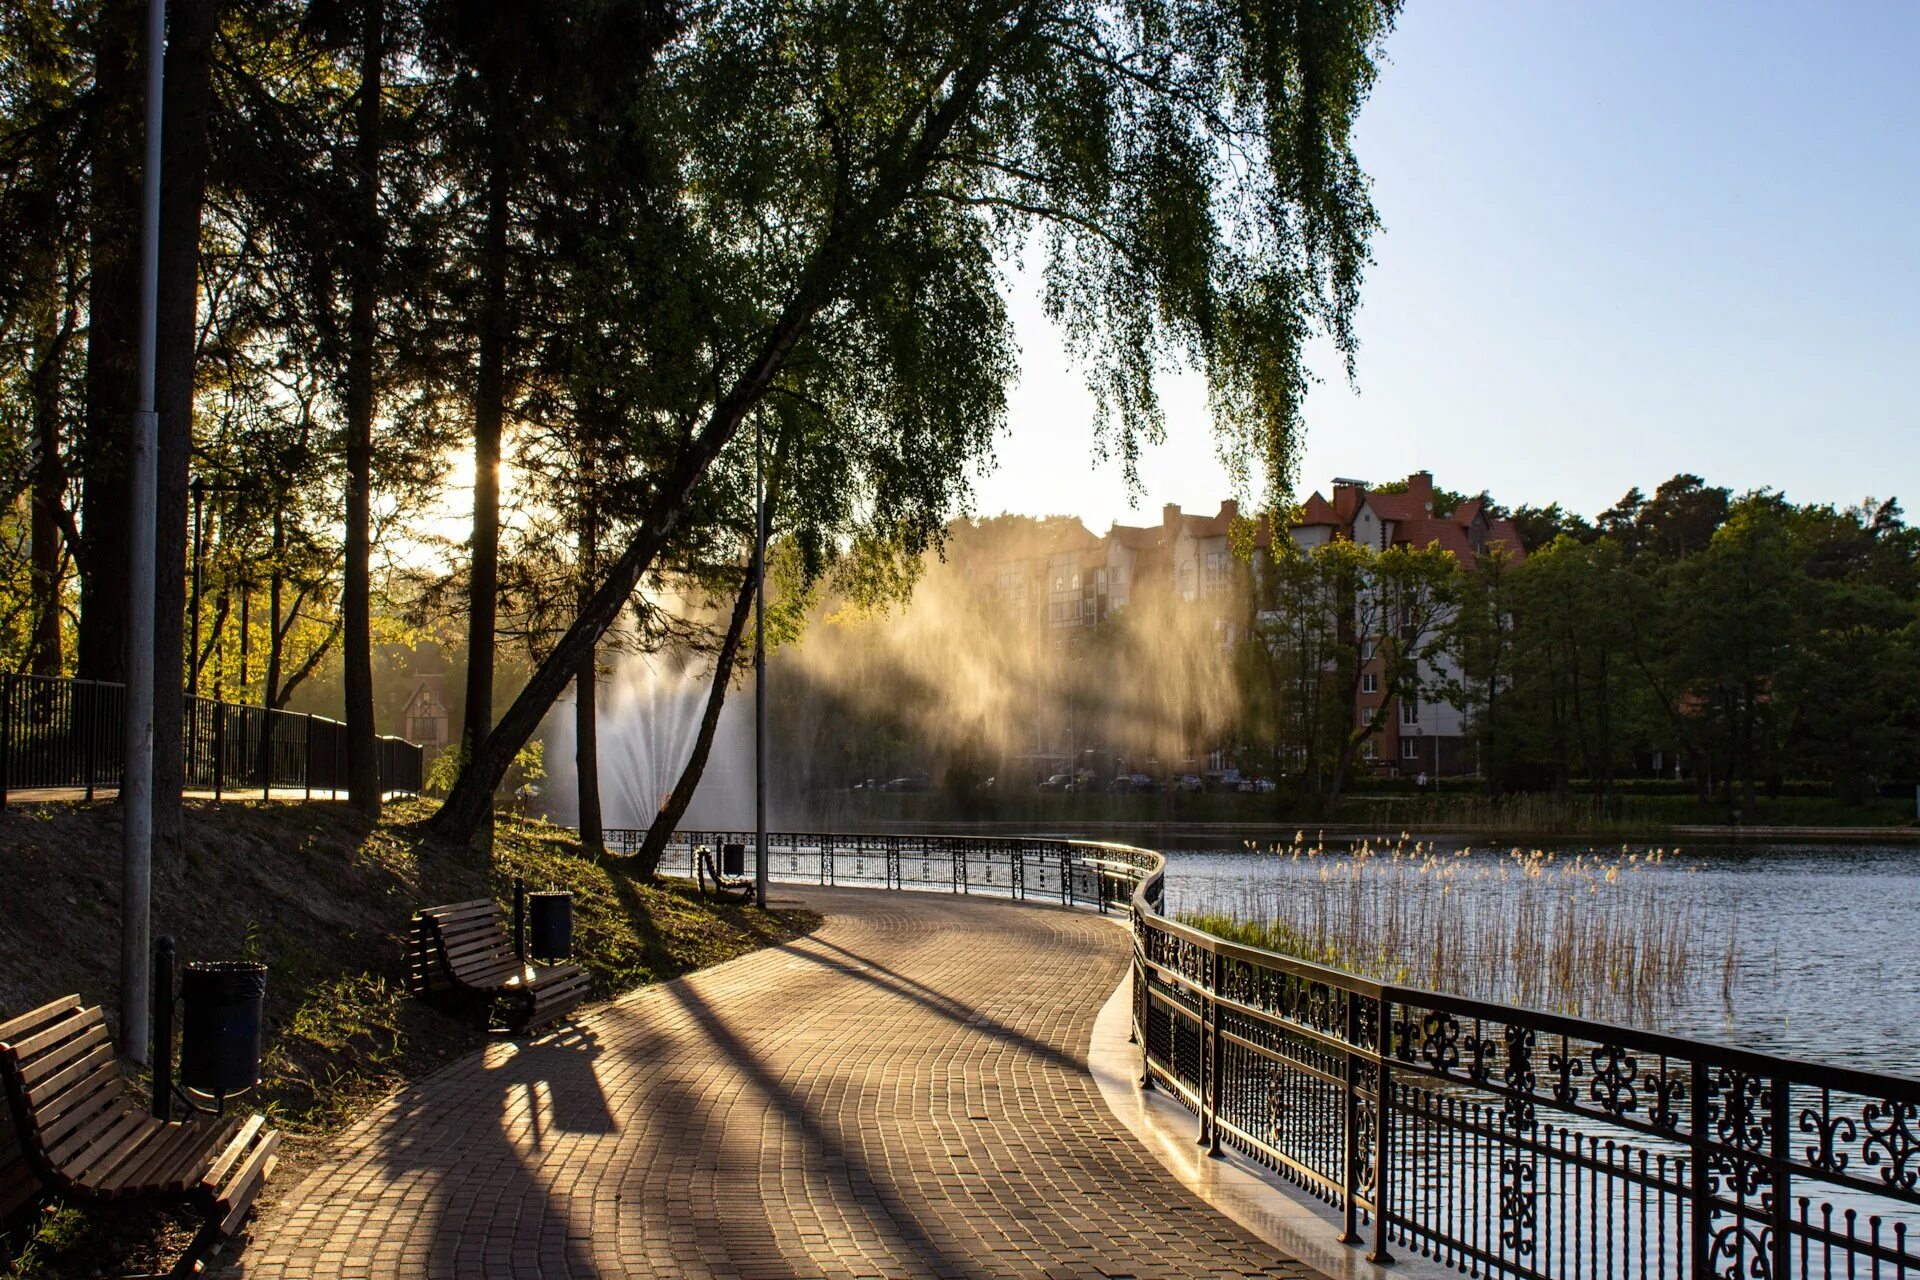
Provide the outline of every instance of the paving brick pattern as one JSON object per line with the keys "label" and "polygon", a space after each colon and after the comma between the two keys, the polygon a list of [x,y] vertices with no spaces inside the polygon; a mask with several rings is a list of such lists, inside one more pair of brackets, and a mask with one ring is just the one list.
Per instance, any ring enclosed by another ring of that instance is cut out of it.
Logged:
{"label": "paving brick pattern", "polygon": [[1127,965],[1125,932],[1086,913],[932,894],[780,889],[828,916],[816,935],[628,996],[530,1045],[496,1044],[405,1091],[342,1138],[329,1161],[267,1213],[234,1271],[248,1277],[850,1277],[1075,1277],[1309,1276],[1176,1183],[1110,1115],[1084,1065],[1093,1019]]}

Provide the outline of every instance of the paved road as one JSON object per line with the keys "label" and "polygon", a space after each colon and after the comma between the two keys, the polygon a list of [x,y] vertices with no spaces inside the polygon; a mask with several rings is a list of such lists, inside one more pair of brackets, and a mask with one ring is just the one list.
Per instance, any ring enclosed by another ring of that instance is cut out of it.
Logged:
{"label": "paved road", "polygon": [[1093,1018],[1126,969],[1127,935],[1096,915],[971,898],[881,891],[805,890],[790,893],[828,918],[816,935],[632,995],[531,1046],[495,1045],[406,1091],[344,1136],[330,1159],[260,1221],[235,1271],[249,1277],[988,1277],[1308,1276],[1176,1183],[1111,1116],[1084,1067]]}

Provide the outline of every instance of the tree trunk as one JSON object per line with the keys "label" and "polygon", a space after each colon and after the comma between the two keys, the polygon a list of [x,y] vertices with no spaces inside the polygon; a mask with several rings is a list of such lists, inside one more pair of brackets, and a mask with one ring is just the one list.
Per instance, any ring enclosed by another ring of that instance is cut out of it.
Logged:
{"label": "tree trunk", "polygon": [[283,587],[282,561],[285,545],[284,502],[276,502],[272,526],[271,561],[269,567],[269,600],[268,655],[261,699],[263,711],[263,730],[260,748],[260,771],[263,788],[271,785],[273,711],[280,701],[279,689],[282,676],[284,634],[281,622]]}
{"label": "tree trunk", "polygon": [[140,302],[138,241],[141,189],[138,156],[143,85],[140,45],[144,5],[116,3],[102,6],[95,29],[93,116],[90,122],[91,145],[85,434],[77,455],[82,484],[81,543],[74,548],[81,579],[81,609],[76,650],[76,674],[83,679],[124,681],[129,608],[128,541],[130,430],[137,389],[137,326]]}
{"label": "tree trunk", "polygon": [[165,70],[155,386],[158,432],[156,487],[155,602],[153,836],[159,865],[178,866],[183,855],[184,715],[189,479],[193,426],[200,234],[208,165],[208,116],[212,108],[211,45],[222,7],[220,0],[175,0],[170,4]]}
{"label": "tree trunk", "polygon": [[377,817],[382,800],[374,718],[371,646],[371,462],[374,404],[375,292],[382,254],[379,197],[384,36],[384,0],[367,0],[357,121],[360,219],[358,242],[353,249],[346,408],[348,444],[347,523],[345,543],[343,648],[349,799],[363,814]]}
{"label": "tree trunk", "polygon": [[685,814],[706,765],[727,694],[734,665],[754,598],[758,564],[757,549],[750,560],[729,621],[729,626],[718,655],[711,687],[691,755],[668,797],[652,821],[637,856],[643,877],[653,879],[668,841]]}
{"label": "tree trunk", "polygon": [[[597,747],[597,647],[589,646],[575,677],[576,696],[575,757],[577,780],[580,840],[584,850],[595,855],[605,853]],[[580,533],[581,603],[585,605],[596,570],[597,530],[592,474],[589,468],[585,477]]]}
{"label": "tree trunk", "polygon": [[66,481],[62,459],[59,392],[60,376],[73,330],[74,317],[71,307],[65,307],[65,319],[56,325],[51,312],[35,342],[35,362],[31,382],[34,457],[30,516],[32,627],[29,649],[29,670],[36,675],[54,677],[63,674],[60,515]]}
{"label": "tree trunk", "polygon": [[[489,125],[494,142],[488,175],[483,257],[484,292],[479,337],[479,359],[474,410],[475,481],[470,571],[468,658],[463,739],[470,760],[492,728],[495,643],[497,618],[499,519],[499,469],[505,393],[508,185],[501,139],[505,131],[500,88],[494,84]],[[482,816],[482,824],[491,826],[491,804]]]}

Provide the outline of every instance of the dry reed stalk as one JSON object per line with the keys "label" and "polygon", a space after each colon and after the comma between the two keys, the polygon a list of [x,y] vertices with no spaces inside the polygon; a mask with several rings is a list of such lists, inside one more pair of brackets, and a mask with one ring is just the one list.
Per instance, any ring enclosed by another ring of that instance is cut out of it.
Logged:
{"label": "dry reed stalk", "polygon": [[1292,844],[1255,851],[1259,859],[1229,910],[1187,918],[1219,934],[1378,980],[1585,1015],[1661,1023],[1664,1010],[1695,989],[1704,977],[1699,961],[1725,933],[1719,956],[1723,998],[1730,1000],[1740,949],[1732,915],[1715,910],[1691,875],[1697,868],[1678,864],[1666,850],[1563,854],[1538,849],[1440,851],[1403,833],[1397,841],[1358,841],[1341,851],[1296,836]]}

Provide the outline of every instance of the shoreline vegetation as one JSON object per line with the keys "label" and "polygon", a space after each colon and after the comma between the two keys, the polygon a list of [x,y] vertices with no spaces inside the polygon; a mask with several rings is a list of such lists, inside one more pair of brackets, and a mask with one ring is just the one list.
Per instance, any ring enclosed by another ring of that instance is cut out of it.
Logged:
{"label": "shoreline vegetation", "polygon": [[1657,1026],[1675,1001],[1717,985],[1721,1001],[1730,1001],[1741,955],[1738,914],[1717,910],[1691,876],[1696,867],[1666,849],[1565,854],[1535,849],[1441,849],[1409,838],[1335,846],[1300,835],[1290,844],[1248,850],[1259,868],[1221,908],[1180,914],[1181,921],[1221,937],[1375,980],[1573,1015]]}
{"label": "shoreline vegetation", "polygon": [[1165,792],[1141,795],[1006,793],[986,803],[958,804],[942,792],[841,794],[813,798],[803,825],[788,828],[784,816],[775,824],[782,829],[904,831],[959,830],[1008,834],[1069,828],[1095,838],[1142,834],[1156,839],[1213,837],[1237,846],[1249,838],[1269,845],[1302,830],[1336,836],[1427,835],[1555,840],[1587,838],[1694,844],[1761,840],[1920,841],[1914,800],[1887,798],[1855,805],[1820,796],[1784,796],[1737,815],[1723,804],[1704,804],[1691,795],[1621,795],[1606,804],[1589,798],[1528,794],[1494,797],[1463,790],[1425,794],[1364,792],[1344,798],[1333,814],[1318,817],[1273,795]]}
{"label": "shoreline vegetation", "polygon": [[[288,1193],[332,1137],[393,1092],[490,1041],[471,1024],[407,995],[402,947],[412,911],[419,906],[491,895],[509,905],[516,874],[532,889],[560,888],[575,894],[575,960],[591,973],[596,1002],[804,934],[819,924],[814,913],[707,902],[685,881],[636,879],[629,860],[583,857],[577,832],[542,821],[499,815],[490,867],[467,849],[424,835],[421,824],[436,807],[428,800],[389,804],[377,825],[355,816],[347,804],[231,801],[190,803],[182,864],[155,868],[155,933],[175,936],[181,961],[247,957],[269,965],[263,1083],[233,1105],[263,1112],[287,1134],[283,1163],[261,1203]],[[113,1013],[118,951],[120,810],[113,802],[19,806],[0,816],[0,876],[10,908],[0,926],[0,1017],[73,991]],[[190,1219],[136,1205],[107,1214],[54,1202],[0,1225],[0,1277],[27,1278],[162,1271],[178,1257],[193,1229]]]}

